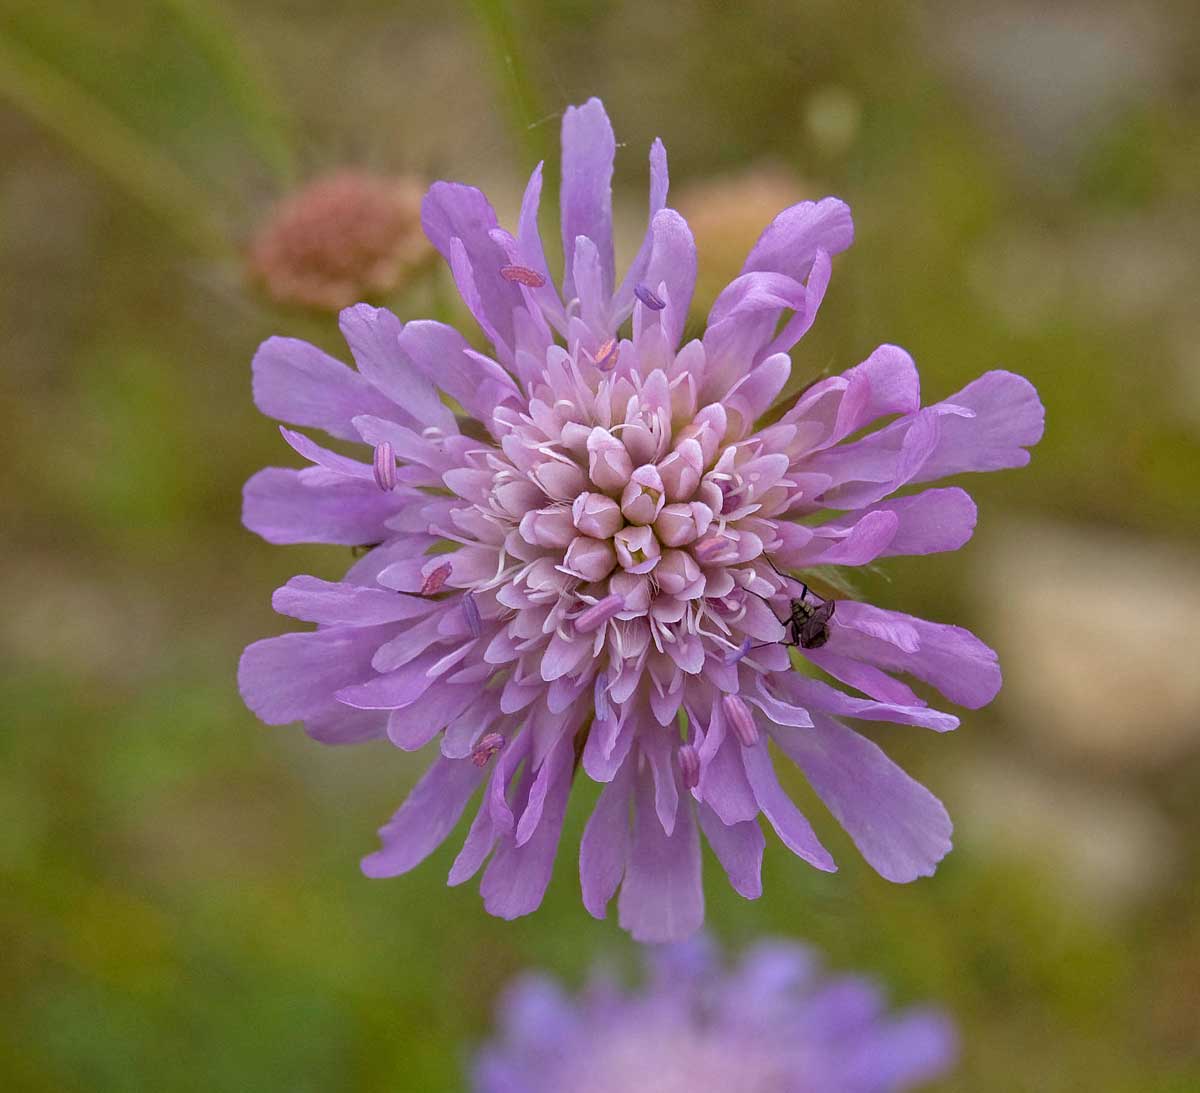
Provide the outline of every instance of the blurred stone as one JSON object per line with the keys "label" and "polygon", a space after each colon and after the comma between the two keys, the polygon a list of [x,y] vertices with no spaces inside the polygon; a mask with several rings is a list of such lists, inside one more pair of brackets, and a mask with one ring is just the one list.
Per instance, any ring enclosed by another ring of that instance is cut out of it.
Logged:
{"label": "blurred stone", "polygon": [[1046,773],[1016,762],[987,755],[978,756],[953,772],[944,795],[956,822],[957,842],[976,845],[987,855],[1029,862],[1057,886],[1061,894],[1100,919],[1124,916],[1162,892],[1175,878],[1179,847],[1174,829],[1148,798],[1129,790],[1089,784],[1062,772]]}
{"label": "blurred stone", "polygon": [[1167,763],[1200,747],[1200,670],[1196,669],[1200,640],[1200,558],[1167,544],[1089,529],[1039,524],[1012,528],[989,539],[997,545],[980,559],[978,581],[990,606],[989,633],[1001,655],[1007,683],[1000,699],[1009,718],[1041,748],[1118,767],[1151,767]]}
{"label": "blurred stone", "polygon": [[1020,163],[1044,181],[1048,169],[1068,170],[1092,138],[1108,124],[1116,110],[1149,97],[1164,81],[1171,41],[1161,12],[1152,4],[1139,5],[1071,2],[1054,6],[1026,1],[999,5],[976,3],[937,8],[938,16],[929,20],[933,55],[944,57],[958,72],[969,94],[989,113],[995,127],[1013,138]]}
{"label": "blurred stone", "polygon": [[1067,286],[1067,260],[1062,243],[1042,232],[1009,223],[985,241],[969,260],[967,271],[968,282],[982,303],[989,308],[1014,332],[1029,333],[1060,313]]}
{"label": "blurred stone", "polygon": [[361,171],[346,170],[315,180],[284,200],[271,215],[249,248],[248,269],[277,302],[333,312],[364,299],[374,299],[393,291],[431,261],[434,251],[421,229],[420,208],[425,185],[414,178],[382,178]]}
{"label": "blurred stone", "polygon": [[778,213],[797,202],[822,195],[787,170],[771,164],[760,164],[740,173],[695,183],[681,189],[672,203],[687,220],[694,234],[699,257],[698,281],[693,299],[698,306],[706,310],[724,287],[739,273],[748,253],[762,232]]}
{"label": "blurred stone", "polygon": [[816,90],[809,96],[804,109],[804,121],[809,136],[817,148],[826,155],[831,157],[841,155],[848,151],[858,135],[861,126],[862,108],[859,99],[848,89],[840,86],[830,85]]}

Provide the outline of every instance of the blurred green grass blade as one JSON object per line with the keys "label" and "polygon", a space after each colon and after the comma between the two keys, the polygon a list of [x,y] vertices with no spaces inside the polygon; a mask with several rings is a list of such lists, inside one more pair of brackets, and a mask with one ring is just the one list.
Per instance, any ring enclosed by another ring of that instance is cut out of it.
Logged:
{"label": "blurred green grass blade", "polygon": [[284,182],[295,179],[295,163],[290,129],[282,103],[270,81],[263,75],[267,65],[256,57],[214,0],[161,0],[165,8],[170,11],[208,62],[259,153]]}
{"label": "blurred green grass blade", "polygon": [[471,5],[484,31],[487,43],[498,67],[509,105],[509,110],[517,135],[537,161],[546,159],[546,127],[540,124],[544,119],[541,101],[518,46],[519,36],[508,0],[471,0]]}
{"label": "blurred green grass blade", "polygon": [[229,241],[208,194],[194,184],[186,173],[68,79],[0,34],[0,94],[66,143],[131,198],[135,199],[192,247],[207,254],[222,255],[229,253]]}

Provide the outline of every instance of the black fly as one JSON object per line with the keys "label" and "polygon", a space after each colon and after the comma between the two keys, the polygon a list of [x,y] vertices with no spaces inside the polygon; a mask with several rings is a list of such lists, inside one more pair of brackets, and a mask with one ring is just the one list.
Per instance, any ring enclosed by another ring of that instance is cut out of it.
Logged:
{"label": "black fly", "polygon": [[817,649],[825,645],[829,636],[828,624],[835,611],[836,601],[831,598],[815,605],[807,600],[810,590],[806,584],[800,582],[802,589],[801,597],[789,600],[790,615],[785,625],[788,635],[788,640],[782,643],[790,646],[798,646],[804,649]]}
{"label": "black fly", "polygon": [[836,600],[826,599],[819,603],[809,601],[810,590],[807,584],[780,571],[768,556],[767,561],[779,576],[799,584],[802,590],[800,597],[789,599],[789,614],[787,620],[780,620],[785,628],[788,639],[781,643],[787,646],[797,646],[803,649],[818,649],[825,645],[829,637],[829,622],[835,613]]}

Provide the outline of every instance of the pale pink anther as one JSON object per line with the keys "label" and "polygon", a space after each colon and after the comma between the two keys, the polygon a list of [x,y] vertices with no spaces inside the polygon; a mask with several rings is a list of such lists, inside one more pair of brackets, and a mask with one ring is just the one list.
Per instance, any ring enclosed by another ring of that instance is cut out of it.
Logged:
{"label": "pale pink anther", "polygon": [[624,597],[614,593],[605,597],[582,612],[575,620],[575,628],[578,633],[589,633],[597,629],[613,618],[625,608]]}
{"label": "pale pink anther", "polygon": [[489,732],[480,738],[473,749],[471,755],[472,762],[478,767],[483,767],[505,745],[505,739],[499,732]]}
{"label": "pale pink anther", "polygon": [[506,265],[501,267],[499,272],[505,280],[532,288],[542,288],[546,283],[545,276],[530,268],[518,265]]}
{"label": "pale pink anther", "polygon": [[462,604],[463,612],[469,632],[474,639],[482,636],[482,620],[478,605],[473,594],[469,590],[463,594]]}
{"label": "pale pink anther", "polygon": [[374,479],[379,488],[385,492],[389,492],[395,489],[397,483],[395,454],[392,445],[385,439],[374,448],[373,467]]}
{"label": "pale pink anther", "polygon": [[598,349],[594,361],[595,365],[602,371],[607,372],[616,366],[619,354],[619,344],[616,338],[609,338]]}
{"label": "pale pink anther", "polygon": [[729,694],[722,698],[722,708],[730,727],[741,744],[748,748],[756,745],[760,738],[758,727],[749,708],[739,695]]}
{"label": "pale pink anther", "polygon": [[448,562],[440,565],[427,574],[424,578],[419,594],[423,596],[433,595],[442,590],[452,572],[452,566]]}
{"label": "pale pink anther", "polygon": [[603,494],[589,492],[579,495],[572,504],[571,512],[575,528],[584,534],[599,539],[608,539],[623,526],[624,520],[619,506],[615,500]]}
{"label": "pale pink anther", "polygon": [[697,748],[691,744],[684,744],[678,750],[678,763],[683,782],[687,789],[693,789],[699,784],[700,770],[700,761]]}
{"label": "pale pink anther", "polygon": [[593,701],[596,720],[602,722],[610,721],[611,716],[611,708],[608,698],[608,674],[604,671],[599,671],[595,678],[593,688]]}

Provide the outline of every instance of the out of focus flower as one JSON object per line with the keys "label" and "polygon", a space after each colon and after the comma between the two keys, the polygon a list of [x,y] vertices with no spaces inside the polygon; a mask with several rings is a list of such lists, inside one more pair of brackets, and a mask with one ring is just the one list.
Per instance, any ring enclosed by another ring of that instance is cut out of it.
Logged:
{"label": "out of focus flower", "polygon": [[764,943],[749,952],[738,966],[726,971],[706,944],[690,943],[661,949],[650,957],[648,983],[638,991],[623,992],[602,979],[573,999],[551,980],[531,977],[512,986],[500,1006],[500,1035],[479,1053],[474,1070],[474,1093],[629,1093],[900,1093],[942,1076],[951,1066],[957,1054],[955,1030],[945,1015],[927,1008],[888,1014],[881,992],[871,981],[856,977],[824,977],[812,952],[798,944]]}
{"label": "out of focus flower", "polygon": [[433,256],[433,250],[421,230],[420,213],[423,185],[413,178],[386,178],[355,170],[344,170],[316,180],[284,200],[272,214],[250,246],[249,271],[277,302],[333,312],[366,298],[375,298],[393,291]]}
{"label": "out of focus flower", "polygon": [[[600,102],[596,99],[564,115],[562,211],[566,277],[560,289],[551,281],[537,224],[541,165],[529,182],[515,235],[502,229],[482,192],[438,182],[424,199],[423,224],[495,351],[486,356],[441,322],[408,322],[364,304],[342,312],[341,326],[359,368],[355,372],[303,341],[270,338],[254,358],[254,398],[266,414],[370,447],[364,462],[332,451],[285,427],[283,437],[312,467],[262,470],[245,487],[244,523],[273,543],[320,542],[372,546],[339,583],[298,576],[274,594],[275,609],[318,627],[252,644],[241,659],[240,683],[245,702],[269,724],[302,720],[315,739],[342,744],[383,737],[411,751],[438,739],[440,755],[382,832],[383,848],[363,862],[368,875],[389,877],[412,869],[445,839],[480,786],[483,797],[449,881],[460,884],[482,868],[485,907],[509,919],[537,908],[550,877],[570,789],[579,769],[605,787],[581,841],[583,903],[599,917],[620,887],[620,923],[642,941],[688,935],[703,921],[700,831],[743,896],[759,896],[763,815],[791,850],[820,870],[834,870],[833,859],[778,782],[770,744],[797,766],[879,873],[898,882],[929,874],[950,847],[951,824],[940,802],[840,718],[954,729],[957,718],[931,709],[898,675],[912,675],[968,708],[989,702],[1001,683],[994,653],[968,631],[817,593],[816,567],[866,565],[886,556],[955,550],[972,535],[976,506],[959,487],[892,494],[947,475],[1023,465],[1042,430],[1042,408],[1031,385],[1009,372],[990,372],[947,400],[921,409],[917,371],[906,352],[884,345],[847,373],[817,382],[789,405],[776,405],[792,369],[788,351],[812,325],[830,277],[830,256],[851,243],[850,210],[836,198],[793,205],[773,219],[710,312],[704,338],[679,345],[697,268],[689,226],[667,204],[667,161],[660,141],[651,150],[650,222],[642,246],[620,284],[614,274],[610,181],[616,141]],[[795,672],[785,640],[815,668],[859,693]]]}
{"label": "out of focus flower", "polygon": [[771,164],[760,164],[734,174],[693,182],[678,192],[677,205],[693,233],[699,257],[695,298],[699,301],[713,300],[729,282],[740,273],[747,253],[777,211],[814,195],[814,187],[784,168]]}

